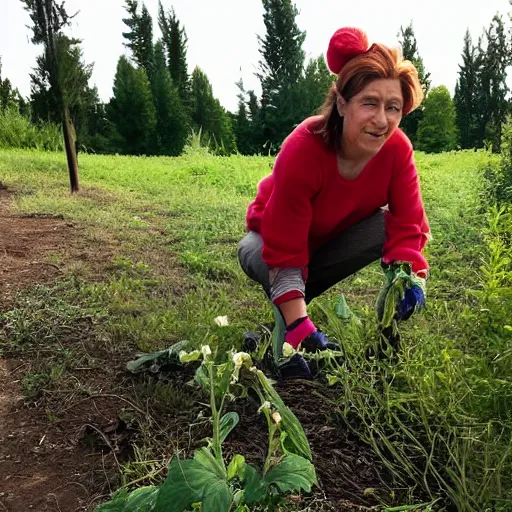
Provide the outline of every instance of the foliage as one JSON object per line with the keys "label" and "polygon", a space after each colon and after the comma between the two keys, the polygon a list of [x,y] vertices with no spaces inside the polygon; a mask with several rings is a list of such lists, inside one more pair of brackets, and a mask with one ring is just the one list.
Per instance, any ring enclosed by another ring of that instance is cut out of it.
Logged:
{"label": "foliage", "polygon": [[457,138],[455,112],[455,108],[448,89],[444,86],[438,86],[431,90],[425,101],[424,113],[418,127],[417,141],[418,149],[427,152],[433,153],[454,150],[456,145]]}
{"label": "foliage", "polygon": [[213,95],[212,87],[205,73],[197,66],[192,73],[191,86],[191,92],[192,120],[196,129],[201,129],[203,137],[208,143],[212,150],[220,154],[229,154],[234,152],[236,148],[236,142],[234,136],[231,118]]}
{"label": "foliage", "polygon": [[126,4],[125,8],[129,16],[122,21],[129,27],[129,32],[125,32],[121,35],[129,42],[124,43],[132,52],[134,62],[140,67],[144,68],[149,79],[151,80],[154,67],[153,40],[153,31],[152,20],[144,3],[142,6],[141,13],[138,13],[138,0],[125,0]]}
{"label": "foliage", "polygon": [[[159,512],[183,512],[201,504],[201,510],[215,512],[244,511],[246,505],[259,503],[265,505],[265,510],[272,510],[281,500],[281,495],[291,492],[303,490],[310,492],[313,485],[317,484],[315,470],[310,461],[311,454],[307,440],[298,420],[284,404],[265,375],[254,367],[250,356],[246,353],[230,351],[220,362],[208,345],[203,345],[201,349],[191,352],[172,350],[159,352],[154,355],[144,355],[140,360],[128,363],[132,371],[140,371],[139,366],[163,358],[167,361],[171,356],[182,363],[190,363],[203,359],[195,374],[195,382],[210,395],[210,407],[212,415],[213,434],[207,445],[196,450],[193,459],[182,460],[177,453],[169,465],[167,477],[159,488],[149,487],[138,489],[129,494],[122,490],[114,495],[110,502],[98,508],[98,512],[121,510],[126,512],[143,510]],[[237,396],[246,396],[249,387],[257,394],[261,402],[260,411],[266,416],[269,433],[269,442],[267,455],[262,471],[247,462],[241,454],[234,454],[227,466],[222,451],[222,444],[239,422],[238,414],[234,412],[223,414],[226,401]],[[180,349],[185,346],[181,342]]]}
{"label": "foliage", "polygon": [[62,151],[63,147],[62,135],[60,127],[51,123],[42,123],[35,124],[31,123],[29,119],[21,114],[16,107],[12,107],[0,112],[0,148],[16,148],[35,149],[47,151]]}
{"label": "foliage", "polygon": [[[419,53],[417,45],[417,41],[414,33],[412,21],[406,28],[400,27],[400,31],[398,35],[404,59],[411,61],[418,71],[418,77],[424,94],[426,97],[430,89],[431,80],[430,79],[430,73],[426,72],[423,60]],[[423,116],[423,105],[420,105],[416,110],[410,113],[402,119],[401,126],[414,145],[416,141],[419,124]]]}
{"label": "foliage", "polygon": [[158,148],[157,153],[162,155],[177,156],[182,153],[188,134],[188,118],[177,88],[173,82],[166,65],[162,42],[158,41],[155,46],[155,64],[152,81],[152,90],[157,120],[156,131]]}
{"label": "foliage", "polygon": [[115,127],[119,136],[118,146],[120,152],[130,154],[146,154],[151,153],[154,146],[154,140],[157,121],[150,84],[144,69],[133,67],[123,55],[119,60],[114,80],[113,97],[110,102],[108,110],[108,117]]}
{"label": "foliage", "polygon": [[167,53],[167,61],[172,80],[178,89],[181,99],[188,108],[190,99],[190,82],[188,72],[187,58],[186,56],[188,39],[184,27],[181,27],[173,7],[166,13],[160,1],[159,3],[158,14],[158,21],[160,29],[162,33],[164,48]]}
{"label": "foliage", "polygon": [[263,0],[264,12],[263,16],[266,32],[264,37],[258,36],[262,59],[259,63],[259,70],[257,75],[260,80],[262,90],[261,109],[263,137],[266,147],[274,152],[280,145],[287,134],[302,120],[296,104],[304,98],[299,97],[296,85],[303,75],[303,70],[305,54],[302,47],[306,34],[298,28],[295,19],[299,13],[292,0]]}
{"label": "foliage", "polygon": [[496,14],[475,47],[472,42],[469,32],[465,33],[462,57],[463,63],[459,67],[459,73],[454,97],[457,113],[457,123],[460,135],[460,145],[464,148],[474,147],[481,148],[487,143],[491,145],[493,152],[499,152],[501,141],[501,131],[508,109],[506,98],[509,90],[506,80],[508,67],[510,63],[510,43],[508,39],[502,17]]}
{"label": "foliage", "polygon": [[501,151],[497,165],[491,164],[487,166],[486,172],[486,176],[488,180],[487,199],[492,202],[496,202],[500,205],[508,204],[512,204],[512,116],[509,115],[502,129]]}
{"label": "foliage", "polygon": [[478,123],[477,86],[478,77],[477,72],[477,58],[476,49],[473,44],[469,30],[467,30],[464,39],[464,44],[462,56],[463,63],[459,65],[458,78],[455,88],[454,101],[456,112],[456,118],[459,136],[459,144],[461,148],[466,149],[475,146],[476,134],[476,128]]}

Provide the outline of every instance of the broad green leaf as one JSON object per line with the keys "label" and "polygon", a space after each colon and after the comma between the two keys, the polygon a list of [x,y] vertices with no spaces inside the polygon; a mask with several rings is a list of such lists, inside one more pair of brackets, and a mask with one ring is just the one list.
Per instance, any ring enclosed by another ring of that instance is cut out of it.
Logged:
{"label": "broad green leaf", "polygon": [[126,489],[122,489],[114,493],[110,501],[103,504],[98,507],[95,512],[124,512],[125,508],[126,501],[129,493]]}
{"label": "broad green leaf", "polygon": [[200,350],[195,350],[190,352],[182,351],[179,354],[179,361],[182,363],[187,363],[197,361],[202,357],[202,354]]}
{"label": "broad green leaf", "polygon": [[194,379],[201,389],[207,393],[211,392],[210,391],[210,381],[208,371],[203,363],[202,365],[198,367],[195,373]]}
{"label": "broad green leaf", "polygon": [[250,464],[246,464],[245,471],[245,478],[244,501],[245,503],[250,504],[256,503],[264,499],[267,493],[268,487],[265,481],[264,481],[256,468]]}
{"label": "broad green leaf", "polygon": [[206,469],[222,480],[223,479],[225,480],[227,476],[225,470],[223,466],[214,456],[208,448],[202,447],[195,451],[194,456],[194,460]]}
{"label": "broad green leaf", "polygon": [[171,462],[166,480],[161,486],[156,503],[155,512],[183,512],[190,508],[192,504],[201,501],[204,488],[213,482],[217,479],[216,475],[194,460],[181,460],[175,456]]}
{"label": "broad green leaf", "polygon": [[188,340],[183,340],[174,344],[170,348],[150,353],[142,353],[138,354],[139,357],[135,360],[128,362],[126,366],[127,370],[133,373],[139,373],[147,370],[153,367],[157,369],[161,366],[172,362],[177,363],[179,362],[179,353],[185,349],[188,343]]}
{"label": "broad green leaf", "polygon": [[224,480],[218,480],[209,485],[205,490],[202,502],[202,512],[229,512],[233,499],[233,494],[226,481]]}
{"label": "broad green leaf", "polygon": [[220,442],[223,443],[227,437],[236,426],[239,422],[239,414],[233,411],[227,413],[223,415],[220,421]]}
{"label": "broad green leaf", "polygon": [[291,453],[284,456],[280,462],[271,468],[265,476],[264,480],[267,485],[276,485],[281,493],[303,490],[310,493],[312,485],[317,484],[316,472],[312,463],[303,457]]}
{"label": "broad green leaf", "polygon": [[217,365],[213,366],[214,376],[215,396],[221,397],[228,393],[233,374],[235,367],[234,361],[230,358],[227,362]]}
{"label": "broad green leaf", "polygon": [[245,474],[245,466],[246,468],[245,459],[241,454],[235,454],[232,458],[228,466],[227,471],[227,476],[228,480],[230,480],[237,476],[242,480],[244,480]]}
{"label": "broad green leaf", "polygon": [[154,486],[150,486],[137,489],[130,493],[127,499],[125,508],[127,512],[131,511],[144,512],[152,512],[155,506],[159,490],[159,488]]}
{"label": "broad green leaf", "polygon": [[154,486],[148,486],[136,489],[132,492],[128,492],[124,489],[117,492],[109,502],[102,505],[96,509],[96,512],[130,512],[134,511],[141,512],[153,512],[159,490],[159,488]]}

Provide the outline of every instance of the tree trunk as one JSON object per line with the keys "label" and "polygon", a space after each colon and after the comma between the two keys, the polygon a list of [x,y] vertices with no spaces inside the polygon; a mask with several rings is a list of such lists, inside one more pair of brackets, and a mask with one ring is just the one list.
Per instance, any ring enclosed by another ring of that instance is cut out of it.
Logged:
{"label": "tree trunk", "polygon": [[75,192],[79,190],[78,165],[76,149],[76,132],[72,121],[70,117],[69,108],[65,107],[63,115],[63,133],[68,166],[70,181],[70,185],[71,193]]}

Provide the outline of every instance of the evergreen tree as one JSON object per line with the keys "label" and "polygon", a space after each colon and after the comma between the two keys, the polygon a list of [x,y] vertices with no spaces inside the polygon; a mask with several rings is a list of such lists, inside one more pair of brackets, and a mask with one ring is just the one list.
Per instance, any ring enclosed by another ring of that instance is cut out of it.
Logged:
{"label": "evergreen tree", "polygon": [[481,59],[480,74],[480,106],[485,108],[480,115],[480,133],[491,145],[493,152],[500,152],[501,138],[502,125],[506,122],[507,108],[507,96],[509,89],[507,85],[507,68],[510,63],[510,44],[507,38],[502,17],[496,14],[492,20],[490,26],[485,32],[486,46],[485,57]]}
{"label": "evergreen tree", "polygon": [[188,105],[190,97],[190,82],[186,57],[188,39],[184,27],[180,27],[180,22],[177,18],[174,10],[172,7],[166,14],[161,3],[159,1],[158,21],[162,34],[164,46],[167,52],[167,61],[172,80],[178,89],[181,98],[185,105]]}
{"label": "evergreen tree", "polygon": [[[425,96],[428,94],[431,82],[430,77],[430,73],[426,72],[422,57],[419,55],[416,38],[414,32],[412,22],[405,28],[401,27],[398,36],[404,59],[411,61],[417,69],[419,80]],[[410,139],[413,144],[416,140],[418,126],[423,114],[423,105],[420,105],[417,109],[403,118],[400,126]]]}
{"label": "evergreen tree", "polygon": [[456,148],[457,137],[455,108],[449,92],[445,86],[441,85],[432,89],[428,95],[425,101],[424,115],[419,124],[417,136],[417,143],[419,149],[426,152],[435,153],[452,150]]}
{"label": "evergreen tree", "polygon": [[13,107],[19,109],[19,106],[22,99],[17,89],[13,89],[10,80],[6,78],[2,80],[2,64],[0,58],[0,112]]}
{"label": "evergreen tree", "polygon": [[464,45],[462,55],[462,63],[459,67],[458,77],[455,89],[454,101],[456,112],[457,125],[459,136],[459,144],[462,149],[467,149],[477,146],[476,135],[476,129],[478,121],[477,110],[478,110],[477,99],[478,76],[477,59],[476,49],[473,45],[469,31],[467,29],[464,39]]}
{"label": "evergreen tree", "polygon": [[155,66],[152,84],[153,97],[156,111],[157,123],[157,135],[158,153],[166,155],[175,156],[179,155],[182,151],[186,142],[189,130],[189,126],[188,117],[185,111],[177,88],[173,82],[166,64],[163,45],[161,41],[158,41],[155,46]]}
{"label": "evergreen tree", "polygon": [[192,73],[191,88],[192,96],[191,100],[192,104],[192,119],[197,130],[201,129],[203,138],[209,145],[212,149],[221,154],[228,154],[236,151],[236,143],[231,118],[213,95],[212,87],[205,73],[197,66]]}
{"label": "evergreen tree", "polygon": [[123,55],[118,62],[113,89],[114,95],[109,104],[108,113],[109,118],[115,127],[119,136],[117,143],[119,151],[126,154],[150,154],[155,146],[155,132],[157,121],[150,84],[144,68],[135,68]]}
{"label": "evergreen tree", "polygon": [[239,89],[238,100],[238,108],[236,116],[234,116],[234,129],[238,151],[242,154],[247,155],[252,154],[253,150],[251,136],[252,136],[251,129],[251,122],[248,115],[247,97],[247,93],[244,88],[242,78],[236,84]]}
{"label": "evergreen tree", "polygon": [[129,17],[122,20],[129,28],[129,32],[123,32],[123,37],[129,42],[124,45],[129,48],[132,52],[134,62],[139,66],[144,68],[149,79],[151,79],[154,65],[153,48],[153,30],[152,19],[144,3],[140,14],[138,12],[138,0],[125,0],[126,4],[125,9],[127,10]]}
{"label": "evergreen tree", "polygon": [[31,17],[33,34],[32,43],[37,44],[42,44],[44,48],[43,54],[38,60],[41,80],[47,85],[50,102],[56,116],[62,124],[70,180],[71,192],[79,190],[78,173],[78,164],[76,152],[76,134],[71,112],[74,107],[79,101],[84,88],[92,72],[92,66],[85,66],[81,60],[81,53],[78,40],[71,39],[62,33],[63,27],[70,24],[70,18],[64,8],[64,3],[59,4],[54,0],[22,0]]}
{"label": "evergreen tree", "polygon": [[336,78],[329,70],[323,56],[320,56],[315,59],[310,59],[305,69],[304,78],[302,82],[303,90],[303,97],[301,104],[303,107],[303,117],[311,116],[316,113],[318,109],[322,106]]}
{"label": "evergreen tree", "polygon": [[263,18],[266,30],[265,38],[258,36],[262,59],[259,63],[259,71],[257,75],[261,82],[262,91],[261,108],[261,117],[263,125],[263,134],[266,141],[266,147],[271,151],[276,151],[284,139],[297,123],[301,121],[299,109],[291,102],[300,100],[300,93],[297,89],[303,74],[304,61],[305,55],[302,47],[306,33],[300,30],[297,25],[295,19],[298,14],[298,10],[291,0],[262,0],[264,9]]}

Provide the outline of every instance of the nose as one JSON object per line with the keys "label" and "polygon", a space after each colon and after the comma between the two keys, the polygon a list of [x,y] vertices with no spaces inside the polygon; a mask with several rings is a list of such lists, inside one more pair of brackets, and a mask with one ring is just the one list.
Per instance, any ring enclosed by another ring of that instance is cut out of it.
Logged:
{"label": "nose", "polygon": [[388,119],[386,113],[385,107],[383,104],[376,112],[374,121],[377,127],[377,128],[382,129],[387,128],[388,124]]}

